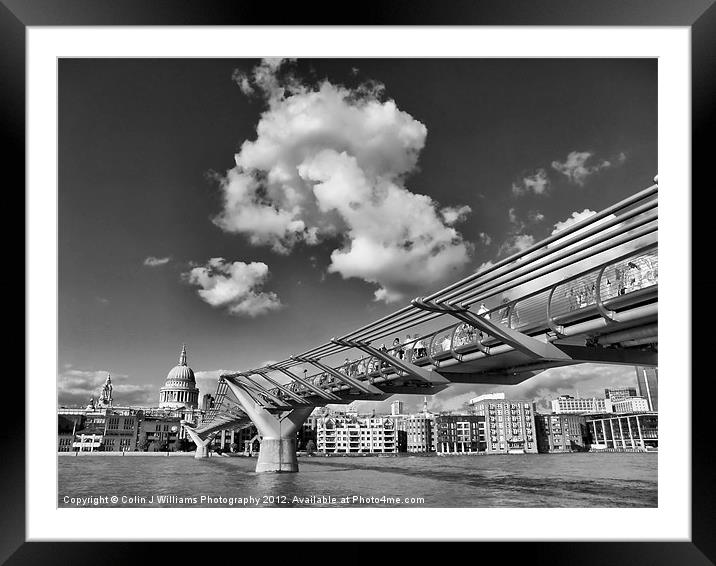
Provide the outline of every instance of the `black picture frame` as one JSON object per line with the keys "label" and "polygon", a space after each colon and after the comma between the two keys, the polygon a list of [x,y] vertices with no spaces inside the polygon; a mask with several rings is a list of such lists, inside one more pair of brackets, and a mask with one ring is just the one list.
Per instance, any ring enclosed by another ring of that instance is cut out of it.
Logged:
{"label": "black picture frame", "polygon": [[[685,26],[691,28],[692,52],[692,186],[701,180],[705,186],[712,184],[712,176],[707,176],[707,136],[713,131],[716,94],[716,7],[713,0],[511,0],[471,0],[432,2],[425,0],[375,2],[364,6],[322,2],[277,7],[273,3],[209,0],[0,0],[0,134],[5,140],[4,162],[16,165],[5,172],[15,176],[6,182],[6,191],[25,185],[25,168],[17,165],[25,162],[25,39],[28,26],[201,25],[430,25],[591,26]],[[9,565],[40,564],[128,564],[155,550],[166,556],[180,555],[182,562],[231,557],[235,551],[223,543],[175,543],[142,543],[107,543],[25,542],[25,399],[13,398],[11,406],[13,413],[0,430],[2,441],[2,465],[0,529],[0,561]],[[502,554],[512,562],[525,561],[555,564],[663,564],[696,565],[716,563],[715,490],[712,485],[714,450],[692,443],[692,537],[690,542],[613,542],[485,543],[471,559],[487,561],[488,554]],[[712,428],[710,408],[710,374],[697,375],[694,369],[692,384],[692,432]],[[706,282],[694,282],[693,294],[707,296]],[[235,559],[248,558],[254,553],[243,544]],[[304,552],[293,544],[283,552]],[[380,557],[389,561],[389,553]],[[662,426],[685,426],[666,423]]]}

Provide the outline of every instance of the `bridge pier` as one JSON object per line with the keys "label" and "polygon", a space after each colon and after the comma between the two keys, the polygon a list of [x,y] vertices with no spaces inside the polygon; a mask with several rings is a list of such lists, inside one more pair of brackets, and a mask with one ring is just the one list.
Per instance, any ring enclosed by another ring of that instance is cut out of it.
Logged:
{"label": "bridge pier", "polygon": [[234,378],[226,377],[226,382],[257,429],[261,437],[259,455],[256,467],[256,473],[271,472],[298,472],[298,463],[296,453],[296,433],[313,410],[313,405],[298,406],[274,415],[260,404],[250,395],[239,381]]}
{"label": "bridge pier", "polygon": [[213,438],[213,434],[208,435],[208,437],[204,439],[194,430],[187,426],[185,429],[189,435],[196,446],[195,458],[197,459],[210,457],[209,456],[210,451],[209,446]]}

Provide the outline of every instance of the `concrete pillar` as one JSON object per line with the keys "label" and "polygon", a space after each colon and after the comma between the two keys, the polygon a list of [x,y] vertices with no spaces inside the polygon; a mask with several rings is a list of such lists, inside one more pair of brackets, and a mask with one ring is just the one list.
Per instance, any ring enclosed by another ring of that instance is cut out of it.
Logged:
{"label": "concrete pillar", "polygon": [[296,407],[281,416],[275,415],[269,412],[252,398],[236,378],[227,378],[226,383],[234,394],[244,410],[256,427],[261,437],[259,455],[256,467],[256,473],[269,472],[298,472],[298,463],[296,453],[296,433],[315,407],[311,405]]}
{"label": "concrete pillar", "polygon": [[614,449],[616,449],[616,441],[614,431],[613,423],[613,419],[609,419],[610,428],[611,432],[612,444]]}
{"label": "concrete pillar", "polygon": [[640,444],[641,448],[645,448],[645,445],[643,437],[642,431],[639,420],[639,415],[635,416],[635,420],[637,424],[638,431]]}
{"label": "concrete pillar", "polygon": [[213,438],[213,433],[204,439],[193,429],[189,427],[185,427],[186,431],[196,445],[196,449],[195,456],[196,459],[205,458],[209,457],[210,453],[209,447],[211,442]]}
{"label": "concrete pillar", "polygon": [[618,417],[618,423],[622,445],[623,449],[626,449],[626,443],[624,438],[624,434],[621,419],[621,417]]}

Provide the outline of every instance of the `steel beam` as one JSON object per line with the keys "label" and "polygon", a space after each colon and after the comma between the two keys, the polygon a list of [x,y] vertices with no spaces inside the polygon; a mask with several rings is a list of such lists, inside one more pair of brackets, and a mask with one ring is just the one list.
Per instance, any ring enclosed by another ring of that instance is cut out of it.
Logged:
{"label": "steel beam", "polygon": [[272,365],[267,367],[270,369],[277,370],[282,372],[298,383],[302,385],[317,395],[329,401],[341,401],[341,398],[333,393],[322,389],[316,386],[308,381],[298,377],[284,368]]}
{"label": "steel beam", "polygon": [[360,381],[344,374],[326,365],[315,359],[297,357],[293,358],[302,362],[309,363],[321,370],[331,375],[340,381],[364,393],[371,395],[383,395],[383,392],[372,384]]}
{"label": "steel beam", "polygon": [[[255,403],[267,408],[282,410],[288,410],[294,407],[271,393],[266,389],[257,384],[244,373],[239,373],[235,374],[228,374],[221,376],[231,384],[242,387],[247,394],[251,396]],[[241,382],[238,377],[242,377],[250,383]],[[263,397],[263,401],[256,398],[256,396]]]}
{"label": "steel beam", "polygon": [[309,402],[305,399],[288,388],[269,377],[267,374],[259,371],[254,371],[263,377],[267,381],[275,386],[279,390],[299,403],[304,404],[309,404]]}
{"label": "steel beam", "polygon": [[369,354],[395,368],[399,372],[403,373],[418,380],[437,385],[441,384],[448,383],[448,380],[438,374],[409,362],[406,362],[375,348],[364,342],[356,341],[352,341],[333,338],[332,342],[342,346],[359,349]]}
{"label": "steel beam", "polygon": [[417,298],[410,302],[417,307],[427,311],[449,314],[458,319],[497,339],[532,358],[539,359],[565,360],[570,358],[565,353],[548,342],[544,342],[515,330],[507,326],[471,312],[467,306],[438,303],[421,298]]}

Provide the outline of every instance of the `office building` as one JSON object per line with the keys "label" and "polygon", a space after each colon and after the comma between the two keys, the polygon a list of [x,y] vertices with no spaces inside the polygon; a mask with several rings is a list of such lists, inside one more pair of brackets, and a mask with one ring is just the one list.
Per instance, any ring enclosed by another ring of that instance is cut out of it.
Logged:
{"label": "office building", "polygon": [[486,400],[504,400],[505,396],[504,392],[495,392],[493,393],[487,393],[476,397],[469,400],[467,404],[475,404],[481,401]]}
{"label": "office building", "polygon": [[620,388],[609,388],[605,389],[605,398],[610,400],[613,403],[618,401],[624,399],[637,396],[637,390],[634,388],[622,387]]}
{"label": "office building", "polygon": [[400,437],[403,439],[404,447],[402,443],[399,451],[415,453],[423,453],[433,451],[433,418],[431,414],[419,413],[418,414],[404,415],[396,421]]}
{"label": "office building", "polygon": [[207,394],[203,395],[201,405],[201,410],[205,413],[209,411],[214,405],[215,398],[211,394],[207,393]]}
{"label": "office building", "polygon": [[485,451],[489,454],[525,453],[538,453],[535,429],[534,404],[527,400],[488,399],[469,404],[476,415],[485,417]]}
{"label": "office building", "polygon": [[105,425],[102,451],[109,451],[124,452],[136,450],[139,424],[139,415],[107,415],[105,421]]}
{"label": "office building", "polygon": [[602,415],[586,416],[586,424],[591,434],[591,450],[643,450],[647,451],[658,449],[658,414],[650,413],[615,415]]}
{"label": "office building", "polygon": [[398,435],[395,420],[388,417],[362,417],[355,415],[336,415],[327,417],[319,417],[316,422],[317,448],[319,452],[332,453],[398,453]]}
{"label": "office building", "polygon": [[648,403],[650,411],[658,412],[658,367],[646,367],[636,366],[637,385],[638,395],[645,398]]}
{"label": "office building", "polygon": [[577,398],[567,395],[563,395],[551,401],[552,408],[552,412],[558,414],[575,414],[598,413],[603,413],[608,412],[606,406],[605,399],[601,398]]}
{"label": "office building", "polygon": [[434,434],[435,438],[434,445],[437,453],[471,453],[484,451],[486,446],[485,435],[485,417],[476,415],[439,415],[434,420]]}
{"label": "office building", "polygon": [[584,451],[588,449],[589,437],[589,432],[586,425],[586,420],[584,416],[571,414],[536,414],[535,419],[537,444],[539,453],[571,452]]}
{"label": "office building", "polygon": [[612,403],[613,411],[615,413],[641,413],[650,412],[649,403],[644,397],[629,397]]}
{"label": "office building", "polygon": [[468,401],[468,405],[473,405],[482,401],[486,401],[490,399],[505,399],[505,394],[501,392],[497,393],[485,393],[476,397],[474,397]]}
{"label": "office building", "polygon": [[178,442],[180,438],[181,418],[177,417],[146,417],[140,421],[138,433],[137,450],[153,452],[158,451],[167,451],[172,452],[178,450]]}

